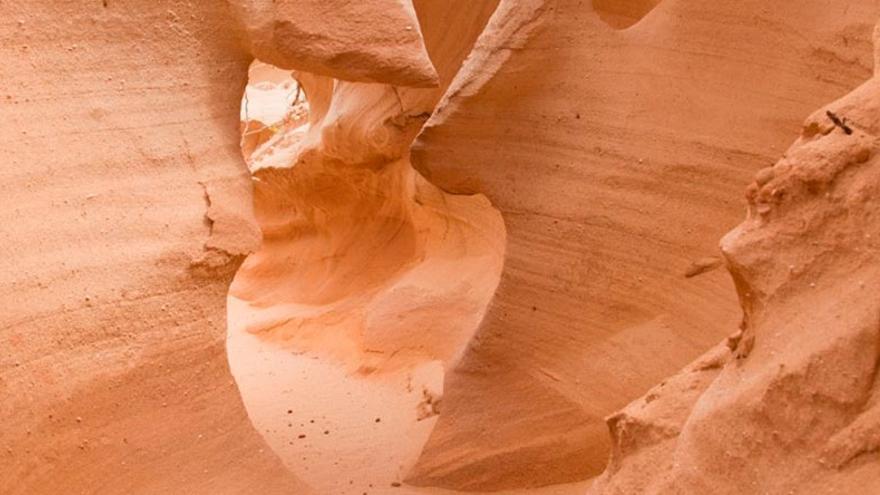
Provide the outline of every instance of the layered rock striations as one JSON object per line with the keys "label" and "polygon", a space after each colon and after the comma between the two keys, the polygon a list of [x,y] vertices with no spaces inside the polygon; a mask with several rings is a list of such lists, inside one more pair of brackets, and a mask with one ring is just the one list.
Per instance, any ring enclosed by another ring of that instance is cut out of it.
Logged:
{"label": "layered rock striations", "polygon": [[[872,75],[871,27],[880,10],[876,0],[782,2],[665,0],[447,0],[131,2],[0,2],[0,159],[0,419],[0,492],[14,494],[95,493],[446,493],[450,490],[610,494],[872,493],[880,490],[877,385],[880,320],[877,303],[878,85]],[[241,134],[241,97],[255,56],[295,76],[309,105],[251,140]]]}
{"label": "layered rock striations", "polygon": [[876,238],[878,234],[876,197],[880,183],[880,162],[877,157],[880,122],[879,88],[876,76],[844,97],[821,108],[807,119],[797,140],[773,166],[760,170],[746,191],[749,207],[746,220],[725,236],[720,244],[736,286],[744,316],[740,331],[710,357],[688,368],[608,420],[615,446],[610,466],[589,492],[596,494],[708,493],[729,494],[774,493],[872,493],[880,490],[878,387],[877,374],[880,355],[880,316]]}
{"label": "layered rock striations", "polygon": [[531,2],[502,2],[466,64],[414,145],[413,163],[431,182],[451,192],[485,194],[501,212],[507,229],[505,263],[500,283],[482,324],[460,364],[447,375],[443,412],[419,464],[410,475],[413,483],[472,489],[490,489],[573,480],[601,473],[611,445],[603,420],[735,331],[742,315],[725,270],[705,271],[720,264],[717,240],[742,217],[741,187],[758,170],[775,162],[807,113],[847,92],[871,74],[870,29],[878,11],[875,2],[849,2],[833,7],[824,2],[775,3],[666,1],[640,11],[646,15],[626,29],[607,24],[609,2]]}
{"label": "layered rock striations", "polygon": [[[2,97],[0,101],[2,180],[0,291],[0,398],[0,492],[12,494],[73,493],[306,493],[306,489],[275,457],[250,424],[225,361],[225,295],[234,272],[246,254],[260,246],[260,232],[253,216],[251,186],[239,150],[238,113],[251,54],[241,19],[227,3],[86,1],[0,3]],[[395,46],[395,56],[384,61],[383,70],[400,73],[407,83],[435,78],[428,69],[412,71],[410,66],[430,67],[417,30],[411,30],[406,50]],[[335,42],[356,58],[362,46],[376,46],[368,31],[362,37]],[[405,26],[389,20],[386,32],[403,32],[414,23],[400,3]],[[314,48],[314,63],[331,67],[333,54]],[[307,50],[312,40],[302,36],[295,44]],[[335,75],[355,77],[342,66]]]}

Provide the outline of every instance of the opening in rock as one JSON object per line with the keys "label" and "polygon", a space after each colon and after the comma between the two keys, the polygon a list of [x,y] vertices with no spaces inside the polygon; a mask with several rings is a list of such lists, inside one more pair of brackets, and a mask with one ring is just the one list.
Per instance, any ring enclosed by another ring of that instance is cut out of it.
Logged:
{"label": "opening in rock", "polygon": [[294,151],[307,130],[309,115],[309,105],[303,88],[290,71],[281,69],[255,60],[249,70],[249,82],[245,90],[241,104],[241,150],[251,171],[271,160],[276,150],[284,149],[289,152]]}
{"label": "opening in rock", "polygon": [[615,29],[625,29],[637,23],[659,4],[662,0],[593,0],[593,8],[602,20],[607,24]]}
{"label": "opening in rock", "polygon": [[[480,322],[500,277],[506,234],[501,216],[484,197],[447,195],[413,171],[406,151],[413,132],[399,132],[414,119],[404,113],[397,87],[352,83],[306,74],[296,74],[312,106],[304,120],[287,75],[273,80],[279,72],[258,64],[248,85],[242,143],[254,180],[255,213],[263,233],[263,246],[245,261],[231,286],[228,304],[228,357],[251,421],[287,466],[318,493],[359,494],[402,482],[418,458],[442,409],[443,373],[462,353]],[[262,137],[255,129],[273,130]]]}

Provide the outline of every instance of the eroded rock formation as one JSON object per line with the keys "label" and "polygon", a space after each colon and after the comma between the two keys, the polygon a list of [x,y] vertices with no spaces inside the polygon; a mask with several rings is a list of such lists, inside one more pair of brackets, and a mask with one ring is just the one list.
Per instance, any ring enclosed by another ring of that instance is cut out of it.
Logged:
{"label": "eroded rock formation", "polygon": [[878,359],[880,355],[880,314],[876,239],[878,235],[876,199],[880,182],[877,133],[880,128],[879,86],[876,76],[848,95],[820,109],[805,121],[801,135],[774,166],[760,170],[747,191],[749,210],[746,221],[726,235],[721,243],[744,313],[741,333],[609,420],[616,447],[610,465],[591,491],[596,494],[663,493],[873,493],[880,490],[878,391]]}
{"label": "eroded rock formation", "polygon": [[[226,292],[232,277],[243,257],[259,245],[260,234],[252,214],[250,182],[240,156],[238,126],[239,104],[251,56],[237,17],[226,3],[85,1],[0,3],[3,96],[0,100],[0,155],[3,161],[2,279],[0,325],[0,417],[0,493],[301,493],[306,490],[281,464],[250,425],[227,367],[224,348]],[[413,75],[412,65],[430,66],[416,33],[404,54],[386,63],[388,71]],[[368,30],[364,36],[341,44],[355,58],[362,48],[375,46]],[[334,54],[317,50],[314,59],[339,76],[353,76],[329,61]],[[407,31],[391,19],[388,31]],[[296,42],[306,50],[311,41],[303,37]]]}
{"label": "eroded rock formation", "polygon": [[824,2],[774,3],[665,1],[627,30],[610,26],[583,2],[503,2],[473,54],[415,144],[413,163],[431,181],[449,192],[484,193],[502,213],[508,233],[504,271],[488,313],[461,364],[447,376],[443,413],[411,481],[476,490],[577,480],[603,471],[610,443],[604,419],[736,330],[741,316],[728,275],[722,269],[687,278],[694,264],[717,255],[718,239],[742,218],[741,190],[755,171],[774,163],[806,114],[852,89],[871,74],[870,31],[878,12],[876,2],[848,2],[833,10]]}
{"label": "eroded rock formation", "polygon": [[[876,247],[878,84],[871,76],[870,30],[880,11],[875,0],[778,2],[666,0],[447,0],[134,2],[0,2],[2,209],[0,284],[0,493],[67,493],[450,493],[445,490],[601,495],[647,493],[871,493],[880,489],[876,369],[880,349]],[[291,72],[307,94],[309,111],[251,140],[241,134],[239,102],[254,56]],[[227,366],[225,306],[230,283],[228,345],[235,381]]]}
{"label": "eroded rock formation", "polygon": [[441,408],[445,364],[455,361],[468,344],[496,287],[506,240],[500,216],[484,197],[447,195],[414,172],[409,161],[409,147],[491,14],[494,3],[467,1],[450,4],[417,2],[429,52],[441,76],[440,88],[423,89],[335,80],[302,71],[296,73],[309,100],[309,125],[279,133],[253,158],[256,215],[263,232],[263,246],[245,262],[230,290],[230,361],[252,420],[290,467],[321,493],[362,493],[372,487],[400,483],[416,461]]}

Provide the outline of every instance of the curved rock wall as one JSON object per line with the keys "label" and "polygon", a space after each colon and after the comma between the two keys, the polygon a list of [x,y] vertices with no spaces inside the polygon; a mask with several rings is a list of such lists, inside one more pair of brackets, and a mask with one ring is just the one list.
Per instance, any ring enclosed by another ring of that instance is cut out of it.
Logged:
{"label": "curved rock wall", "polygon": [[[878,88],[871,76],[871,26],[880,11],[877,0],[837,2],[528,0],[335,2],[67,0],[1,3],[0,134],[0,282],[0,493],[308,493],[298,463],[254,431],[227,366],[224,345],[226,291],[242,259],[256,249],[233,294],[270,308],[292,302],[320,308],[341,301],[366,310],[353,361],[347,351],[332,356],[362,377],[390,376],[424,362],[442,385],[442,401],[432,388],[400,422],[424,420],[408,438],[393,427],[375,438],[353,428],[355,464],[373,463],[382,469],[382,491],[441,493],[438,487],[465,490],[524,489],[596,478],[589,493],[869,493],[879,490],[876,386],[878,332],[875,210]],[[294,71],[309,93],[311,126],[290,164],[260,163],[256,203],[239,147],[238,114],[248,65],[255,55]],[[437,282],[478,302],[439,312],[407,313]],[[457,264],[478,238],[497,257],[473,258],[468,272],[486,277],[480,294],[459,290]],[[345,484],[328,459],[320,458],[317,494]],[[717,244],[748,207],[748,219]],[[570,485],[552,493],[579,493],[585,488]],[[279,331],[269,343],[296,341]],[[485,309],[494,280],[500,270],[498,289]]]}
{"label": "curved rock wall", "polygon": [[755,171],[774,162],[811,109],[848,91],[871,74],[870,30],[879,8],[872,0],[831,6],[826,2],[705,2],[666,0],[626,30],[614,29],[586,1],[502,2],[486,33],[414,146],[413,163],[430,181],[449,191],[486,194],[504,217],[509,239],[500,285],[483,323],[461,365],[447,376],[443,413],[411,482],[471,489],[489,489],[575,480],[602,472],[610,444],[604,419],[735,331],[741,317],[728,276],[718,266],[717,240],[742,217],[741,187]]}
{"label": "curved rock wall", "polygon": [[249,188],[237,147],[238,101],[250,56],[238,47],[232,16],[221,2],[209,2],[197,9],[185,2],[141,2],[134,6],[113,1],[4,3],[0,5],[3,95],[0,105],[2,170],[3,251],[0,329],[0,415],[5,419],[0,435],[0,492],[13,494],[100,493],[242,493],[253,487],[266,493],[288,493],[299,486],[252,431],[227,368],[223,344],[225,293],[239,262],[260,240],[252,216]]}
{"label": "curved rock wall", "polygon": [[[64,493],[303,493],[305,489],[276,459],[250,425],[228,369],[224,349],[226,291],[242,257],[259,245],[260,235],[252,214],[251,186],[238,149],[238,108],[249,62],[248,39],[238,29],[242,22],[226,2],[142,1],[70,1],[0,3],[2,69],[0,156],[3,162],[0,284],[0,398],[0,492],[13,494]],[[430,68],[417,29],[411,29],[409,46],[382,60],[384,70],[406,74],[414,62]],[[333,47],[356,54],[379,43],[367,32],[357,39],[335,40]],[[331,67],[333,54],[312,47],[314,64]],[[297,45],[307,50],[313,41],[302,36]],[[388,32],[406,31],[389,20]],[[400,19],[413,19],[402,3]],[[346,68],[335,68],[336,75],[350,75]]]}
{"label": "curved rock wall", "polygon": [[788,493],[796,494],[869,493],[880,491],[878,388],[878,360],[880,356],[880,310],[876,296],[878,289],[876,201],[880,179],[877,132],[880,128],[880,88],[876,76],[846,96],[822,107],[805,121],[799,138],[774,166],[760,170],[746,191],[750,209],[745,221],[725,236],[721,244],[745,314],[742,331],[710,356],[667,381],[609,420],[615,444],[612,463],[590,492],[596,494],[716,493],[721,494]]}
{"label": "curved rock wall", "polygon": [[495,2],[416,2],[427,47],[441,77],[441,86],[429,90],[337,80],[297,70],[297,75],[310,101],[309,125],[280,135],[253,161],[256,217],[263,232],[262,247],[245,261],[230,290],[229,358],[251,419],[290,468],[321,493],[359,493],[401,482],[421,451],[441,408],[444,366],[456,361],[472,336],[497,285],[504,249],[504,226],[498,213],[483,197],[448,195],[412,171],[408,148],[490,16]]}

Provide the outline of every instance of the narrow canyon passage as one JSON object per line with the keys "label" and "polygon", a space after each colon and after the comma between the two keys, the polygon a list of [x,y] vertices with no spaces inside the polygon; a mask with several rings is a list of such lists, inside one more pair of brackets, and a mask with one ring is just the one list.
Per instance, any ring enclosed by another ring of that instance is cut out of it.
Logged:
{"label": "narrow canyon passage", "polygon": [[[647,455],[682,438],[724,438],[725,428],[703,431],[701,410],[687,416],[700,393],[729,378],[737,361],[752,350],[748,317],[736,332],[741,310],[717,249],[717,238],[740,218],[739,189],[758,165],[772,160],[792,134],[772,113],[748,131],[730,132],[729,122],[755,118],[754,112],[717,103],[727,98],[744,98],[762,108],[783,108],[795,124],[811,101],[794,102],[772,91],[781,84],[800,87],[785,70],[769,73],[765,93],[752,93],[749,78],[724,78],[722,67],[706,74],[711,87],[657,88],[657,69],[699,63],[701,57],[679,45],[682,32],[696,45],[707,31],[670,22],[685,5],[640,1],[613,3],[596,0],[588,13],[572,2],[560,2],[565,17],[544,3],[504,4],[491,25],[510,37],[500,45],[526,49],[512,54],[497,50],[491,36],[469,57],[437,113],[434,108],[459,66],[449,62],[439,90],[345,81],[299,70],[295,84],[253,72],[252,87],[278,92],[289,111],[253,128],[245,111],[243,150],[253,175],[255,213],[263,234],[263,246],[246,260],[230,289],[228,355],[251,421],[292,473],[319,493],[443,493],[439,487],[475,492],[572,494],[603,487],[625,457]],[[539,16],[571,33],[586,23],[594,51],[577,50],[532,25]],[[678,100],[680,93],[708,100],[700,129]],[[578,106],[562,105],[549,90],[560,80],[583,99]],[[636,71],[630,78],[596,61],[595,52],[623,60]],[[686,484],[688,468],[660,456]],[[543,53],[567,49],[567,55],[545,65]],[[474,75],[486,66],[494,67],[491,83]],[[532,60],[497,61],[531,51]],[[410,161],[410,145],[418,134],[414,158],[418,173]],[[662,401],[671,391],[680,403]],[[737,44],[721,47],[738,54]]]}
{"label": "narrow canyon passage", "polygon": [[880,0],[717,0],[150,0],[0,2],[0,231],[0,495],[466,495],[826,495],[880,493],[880,150]]}
{"label": "narrow canyon passage", "polygon": [[[320,107],[329,97],[320,92],[341,84],[302,74],[303,88],[285,72],[255,61],[243,101],[242,150],[254,179],[256,216],[263,231],[263,247],[244,262],[230,289],[228,312],[228,351],[230,366],[253,424],[287,466],[318,493],[362,493],[369,487],[390,487],[401,483],[419,455],[442,409],[443,374],[458,358],[475,331],[498,282],[505,244],[503,221],[484,197],[447,195],[414,173],[405,156],[387,163],[343,163],[325,155],[318,134],[329,109]],[[348,104],[370,109],[372,87],[353,87]],[[362,143],[346,142],[354,149]]]}

